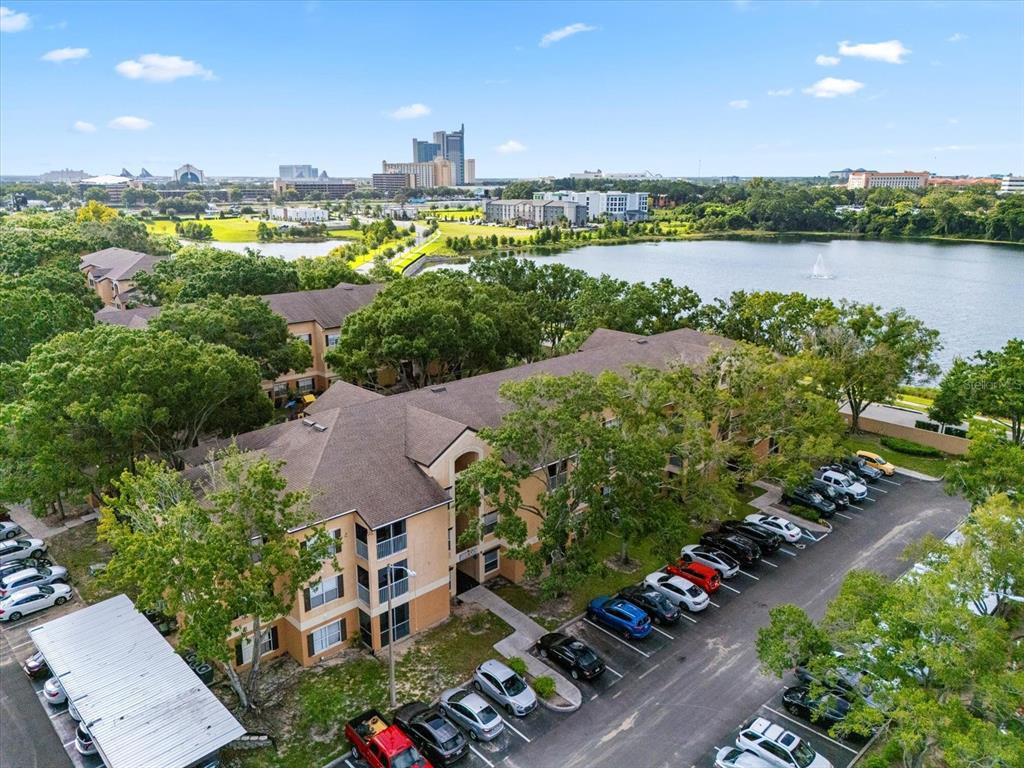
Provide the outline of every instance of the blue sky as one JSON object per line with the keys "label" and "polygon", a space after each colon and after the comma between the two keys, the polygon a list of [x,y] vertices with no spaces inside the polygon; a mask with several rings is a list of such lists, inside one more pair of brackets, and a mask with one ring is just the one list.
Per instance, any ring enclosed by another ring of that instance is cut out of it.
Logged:
{"label": "blue sky", "polygon": [[371,174],[383,160],[408,161],[411,138],[466,123],[466,146],[480,177],[562,175],[585,168],[613,171],[649,170],[670,175],[703,175],[812,175],[847,166],[952,173],[1024,172],[1024,2],[813,3],[763,2],[682,3],[409,3],[344,4],[335,2],[169,3],[24,2],[4,0],[0,18],[0,173],[17,175],[71,166],[102,174],[144,166],[157,175],[189,161],[212,175],[275,175],[279,163],[310,163],[339,176]]}

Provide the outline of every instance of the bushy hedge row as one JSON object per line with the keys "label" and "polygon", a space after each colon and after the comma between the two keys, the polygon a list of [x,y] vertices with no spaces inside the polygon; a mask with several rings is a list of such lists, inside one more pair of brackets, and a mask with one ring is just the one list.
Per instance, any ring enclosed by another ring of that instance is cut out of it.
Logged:
{"label": "bushy hedge row", "polygon": [[936,458],[942,458],[943,454],[938,449],[911,441],[895,437],[884,436],[879,439],[882,445],[896,452],[912,456]]}

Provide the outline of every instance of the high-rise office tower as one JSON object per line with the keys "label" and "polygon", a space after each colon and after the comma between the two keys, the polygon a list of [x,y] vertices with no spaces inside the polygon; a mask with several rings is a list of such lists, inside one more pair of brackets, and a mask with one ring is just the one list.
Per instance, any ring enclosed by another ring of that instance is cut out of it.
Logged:
{"label": "high-rise office tower", "polygon": [[442,157],[452,162],[456,185],[463,185],[465,181],[465,172],[464,163],[465,157],[464,134],[464,123],[459,130],[450,132],[436,131],[433,135],[433,143],[440,145]]}
{"label": "high-rise office tower", "polygon": [[441,144],[433,142],[420,140],[413,138],[413,162],[432,162],[436,157],[441,156],[443,157],[441,149]]}

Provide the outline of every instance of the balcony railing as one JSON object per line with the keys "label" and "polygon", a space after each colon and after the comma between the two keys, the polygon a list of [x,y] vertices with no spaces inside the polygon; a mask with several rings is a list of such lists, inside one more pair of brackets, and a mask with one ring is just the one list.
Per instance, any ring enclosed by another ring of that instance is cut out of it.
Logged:
{"label": "balcony railing", "polygon": [[357,596],[360,601],[368,607],[370,604],[370,592],[369,587],[357,583]]}
{"label": "balcony railing", "polygon": [[[392,600],[409,592],[409,579],[406,577],[394,581],[391,586],[393,590],[392,595]],[[382,604],[386,603],[388,599],[388,586],[386,585],[379,588],[379,603]]]}
{"label": "balcony railing", "polygon": [[356,556],[368,561],[368,547],[367,542],[356,539]]}
{"label": "balcony railing", "polygon": [[377,542],[377,548],[376,555],[378,559],[386,558],[404,550],[407,548],[407,533],[402,533],[389,539]]}

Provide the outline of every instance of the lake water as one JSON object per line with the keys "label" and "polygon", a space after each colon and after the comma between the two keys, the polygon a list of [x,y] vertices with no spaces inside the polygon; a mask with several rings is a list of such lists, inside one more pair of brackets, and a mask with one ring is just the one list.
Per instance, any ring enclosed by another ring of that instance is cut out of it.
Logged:
{"label": "lake water", "polygon": [[260,250],[264,255],[278,257],[290,261],[305,256],[313,257],[326,255],[335,247],[346,244],[352,241],[338,239],[319,242],[278,242],[272,243],[250,242],[224,242],[216,241],[205,244],[224,250],[228,250],[241,253],[247,248]]}
{"label": "lake water", "polygon": [[[968,356],[979,350],[1000,348],[1010,337],[1024,337],[1024,248],[1011,246],[846,240],[781,242],[707,241],[672,241],[611,246],[588,246],[548,256],[526,256],[541,263],[553,260],[595,275],[605,273],[619,279],[649,282],[665,277],[694,288],[705,302],[728,297],[732,290],[802,292],[811,296],[876,303],[886,308],[901,307],[941,333],[942,348],[936,359],[945,369],[955,356]],[[820,254],[832,279],[815,279],[810,276]]]}

